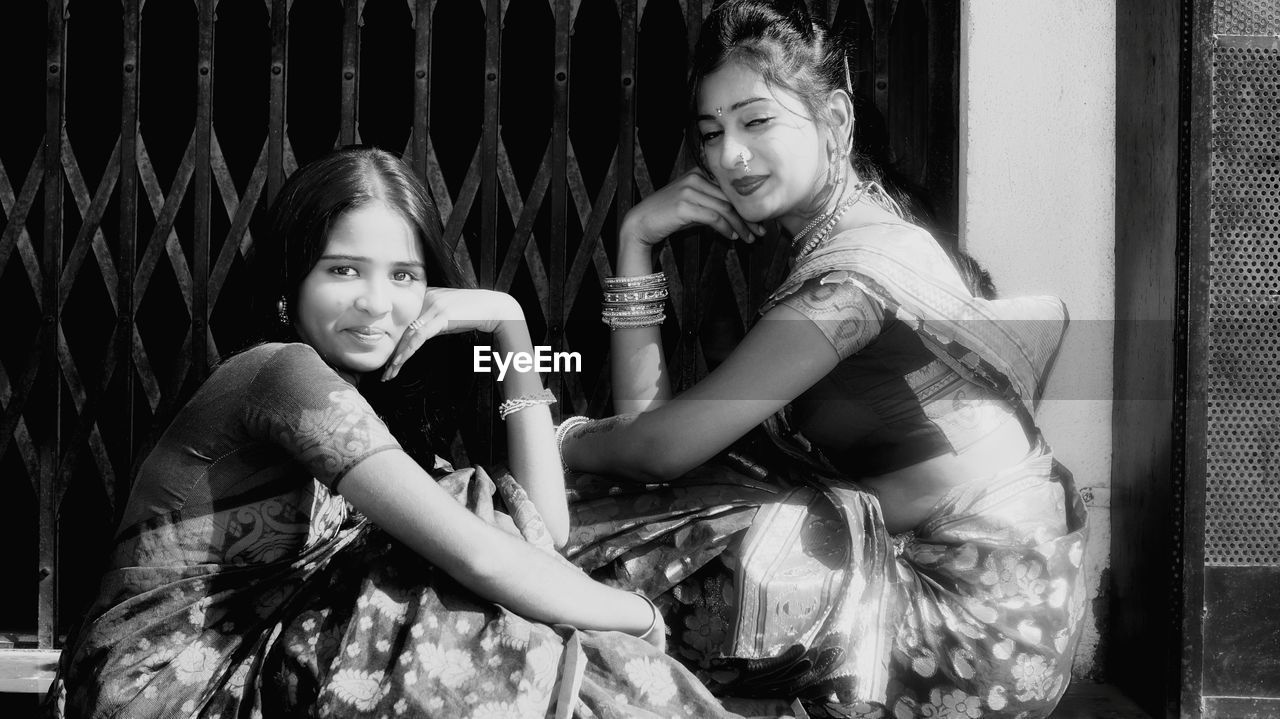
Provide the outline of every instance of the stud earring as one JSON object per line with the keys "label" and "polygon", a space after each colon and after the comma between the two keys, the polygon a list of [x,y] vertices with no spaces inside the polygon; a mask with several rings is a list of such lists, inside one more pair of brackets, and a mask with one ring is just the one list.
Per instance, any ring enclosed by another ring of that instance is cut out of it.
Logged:
{"label": "stud earring", "polygon": [[281,325],[288,325],[291,323],[288,311],[288,304],[287,299],[282,295],[277,302],[277,316]]}

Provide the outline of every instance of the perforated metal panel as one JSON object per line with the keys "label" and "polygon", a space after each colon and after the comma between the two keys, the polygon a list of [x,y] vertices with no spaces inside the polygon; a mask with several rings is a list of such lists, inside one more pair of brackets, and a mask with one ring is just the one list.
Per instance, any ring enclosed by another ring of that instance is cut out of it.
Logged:
{"label": "perforated metal panel", "polygon": [[[1280,47],[1275,38],[1224,38],[1213,50],[1212,201],[1210,225],[1209,348],[1208,412],[1205,564],[1213,566],[1280,566],[1280,203]],[[1273,0],[1264,0],[1265,13],[1256,8],[1216,17],[1226,22],[1246,16],[1252,33],[1260,22],[1276,27],[1279,12]]]}
{"label": "perforated metal panel", "polygon": [[1213,25],[1215,34],[1236,35],[1273,35],[1280,34],[1280,4],[1273,0],[1214,0]]}

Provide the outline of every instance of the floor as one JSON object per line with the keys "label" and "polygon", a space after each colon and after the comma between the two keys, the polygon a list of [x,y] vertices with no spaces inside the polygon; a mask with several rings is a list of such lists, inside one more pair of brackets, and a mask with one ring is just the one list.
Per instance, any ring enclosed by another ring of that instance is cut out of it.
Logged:
{"label": "floor", "polygon": [[1075,682],[1070,685],[1064,698],[1049,719],[1152,719],[1149,715],[1111,685]]}

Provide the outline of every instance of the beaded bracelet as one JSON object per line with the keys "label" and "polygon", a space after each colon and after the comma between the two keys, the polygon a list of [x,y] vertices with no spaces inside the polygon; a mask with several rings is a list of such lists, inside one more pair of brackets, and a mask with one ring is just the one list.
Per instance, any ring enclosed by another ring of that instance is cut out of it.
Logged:
{"label": "beaded bracelet", "polygon": [[564,419],[556,430],[555,435],[555,443],[558,455],[560,458],[562,468],[566,466],[564,462],[563,447],[564,442],[570,431],[577,427],[590,422],[590,418],[583,416],[572,416]]}
{"label": "beaded bracelet", "polygon": [[639,276],[613,276],[604,278],[604,289],[611,291],[629,290],[633,291],[639,288],[645,288],[661,286],[665,287],[667,282],[665,272],[661,271]]}
{"label": "beaded bracelet", "polygon": [[645,315],[655,315],[661,313],[666,304],[659,302],[651,302],[647,303],[634,303],[623,305],[605,305],[602,309],[602,318],[615,317],[631,317]]}
{"label": "beaded bracelet", "polygon": [[645,328],[663,325],[665,321],[666,317],[665,313],[655,315],[630,318],[607,318],[603,320],[609,326],[611,330]]}
{"label": "beaded bracelet", "polygon": [[553,393],[545,388],[538,392],[524,395],[500,403],[498,410],[500,419],[505,421],[509,415],[532,406],[553,404],[557,401]]}

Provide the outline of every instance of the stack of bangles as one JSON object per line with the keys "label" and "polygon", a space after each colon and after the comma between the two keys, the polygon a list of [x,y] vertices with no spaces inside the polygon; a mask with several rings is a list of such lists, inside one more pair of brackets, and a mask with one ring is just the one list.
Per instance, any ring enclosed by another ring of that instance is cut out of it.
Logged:
{"label": "stack of bangles", "polygon": [[602,321],[613,330],[650,327],[662,324],[666,317],[665,306],[668,295],[668,285],[664,271],[646,275],[626,277],[605,277],[602,307]]}
{"label": "stack of bangles", "polygon": [[499,404],[498,410],[500,419],[505,421],[509,415],[533,406],[554,404],[557,400],[553,393],[548,389],[543,388],[540,392],[524,395],[504,401]]}

